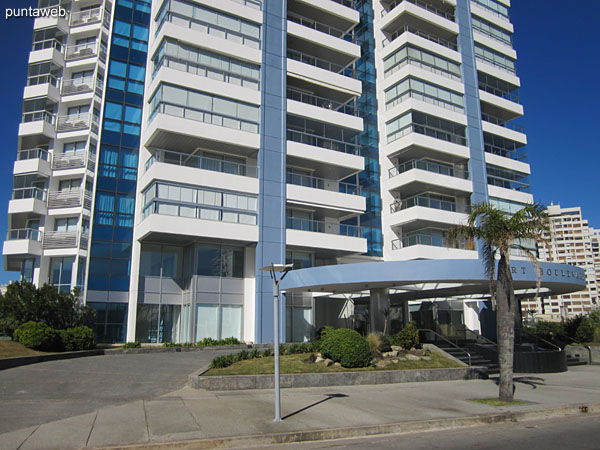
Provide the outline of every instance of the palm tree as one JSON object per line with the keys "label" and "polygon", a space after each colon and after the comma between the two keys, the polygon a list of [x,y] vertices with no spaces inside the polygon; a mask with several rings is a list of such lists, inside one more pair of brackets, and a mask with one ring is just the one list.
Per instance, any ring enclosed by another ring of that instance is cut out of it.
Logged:
{"label": "palm tree", "polygon": [[[538,292],[541,285],[541,268],[535,254],[528,248],[522,245],[523,241],[540,240],[549,227],[547,214],[540,204],[530,204],[511,215],[485,202],[471,206],[466,225],[459,225],[449,230],[447,240],[452,243],[461,238],[476,238],[480,243],[484,267],[489,278],[492,307],[497,312],[497,327],[498,355],[500,372],[499,393],[500,400],[509,402],[513,400],[513,367],[515,332],[515,316],[520,303],[516,300],[510,266],[510,248],[520,248],[536,267]],[[499,255],[497,270],[497,279],[495,272],[497,255]]]}

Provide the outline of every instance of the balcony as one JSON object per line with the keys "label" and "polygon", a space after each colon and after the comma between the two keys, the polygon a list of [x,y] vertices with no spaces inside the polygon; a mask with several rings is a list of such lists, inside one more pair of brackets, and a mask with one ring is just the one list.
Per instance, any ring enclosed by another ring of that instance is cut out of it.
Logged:
{"label": "balcony", "polygon": [[521,125],[513,123],[483,112],[482,111],[481,116],[483,121],[509,129],[516,131],[520,133],[525,133],[524,127]]}
{"label": "balcony", "polygon": [[442,129],[417,123],[411,123],[406,126],[392,133],[388,134],[387,143],[389,144],[413,132],[445,141],[464,146],[468,145],[465,137]]}
{"label": "balcony", "polygon": [[286,182],[289,184],[323,190],[353,195],[361,195],[361,189],[358,185],[339,181],[298,174],[288,172],[286,175]]}
{"label": "balcony", "polygon": [[506,146],[502,147],[493,145],[492,144],[484,143],[485,152],[514,160],[519,161],[526,162],[527,158],[526,154],[523,152],[517,151],[516,143],[514,146]]}
{"label": "balcony", "polygon": [[353,31],[347,31],[339,29],[318,21],[290,11],[287,11],[287,18],[288,20],[304,26],[340,39],[343,39],[350,42],[355,43],[355,37]]}
{"label": "balcony", "polygon": [[397,30],[393,33],[387,38],[383,39],[382,46],[384,47],[391,43],[399,36],[406,32],[410,33],[428,40],[443,46],[452,50],[457,51],[459,46],[456,43],[446,39],[441,38],[425,31],[419,29],[410,25],[403,25]]}
{"label": "balcony", "polygon": [[[16,257],[20,255],[41,255],[42,251],[42,246],[41,242],[43,238],[43,233],[37,229],[26,228],[22,229],[16,229],[8,230],[3,246],[3,254],[5,258],[11,256]],[[20,266],[20,258],[12,262],[18,266]],[[5,265],[9,262],[5,259]]]}
{"label": "balcony", "polygon": [[40,230],[31,228],[23,228],[21,229],[12,229],[7,231],[6,239],[7,241],[16,240],[23,240],[42,241],[43,234]]}
{"label": "balcony", "polygon": [[328,138],[324,136],[315,134],[302,130],[296,130],[287,128],[287,140],[325,149],[337,151],[354,155],[358,155],[359,153],[360,145],[356,144],[356,139],[354,139],[350,142],[347,142],[335,139]]}
{"label": "balcony", "polygon": [[392,241],[392,250],[398,250],[404,248],[418,245],[422,245],[439,247],[466,250],[474,250],[474,241],[464,241],[449,243],[445,241],[445,236],[437,234],[420,233],[413,233],[403,236],[402,239],[396,239]]}
{"label": "balcony", "polygon": [[55,249],[76,248],[87,249],[89,237],[88,235],[77,231],[54,231],[50,232],[45,232],[43,238],[43,242],[42,246],[44,250]]}
{"label": "balcony", "polygon": [[455,22],[455,17],[453,13],[448,12],[436,7],[432,4],[419,0],[395,0],[387,5],[387,9],[385,6],[381,13],[382,18],[383,17],[393,10],[397,6],[405,1],[411,3],[420,7],[437,15],[453,22]]}
{"label": "balcony", "polygon": [[90,129],[95,132],[97,131],[98,127],[97,121],[95,119],[90,113],[82,113],[78,114],[74,114],[61,116],[58,116],[57,121],[56,130],[59,132],[67,132],[85,130]]}
{"label": "balcony", "polygon": [[355,98],[353,98],[343,103],[327,98],[319,96],[292,88],[287,87],[287,99],[292,100],[337,112],[354,116],[358,116],[359,113]]}
{"label": "balcony", "polygon": [[52,169],[56,170],[73,169],[87,167],[94,172],[95,168],[95,155],[84,150],[85,151],[78,151],[70,153],[55,153],[52,162]]}
{"label": "balcony", "polygon": [[[415,196],[403,200],[395,202],[390,205],[391,213],[418,206],[432,209],[436,209],[446,211],[457,212],[457,204],[455,202],[433,198],[426,196]],[[458,211],[463,213],[466,212],[466,208],[463,208],[462,211]]]}
{"label": "balcony", "polygon": [[76,27],[86,25],[90,25],[95,23],[99,23],[102,19],[102,14],[103,8],[99,7],[93,9],[80,11],[71,13],[70,18],[69,25],[72,27]]}
{"label": "balcony", "polygon": [[55,114],[46,110],[39,110],[37,111],[27,112],[22,114],[22,123],[38,122],[42,121],[53,125],[55,124],[56,116]]}
{"label": "balcony", "polygon": [[258,167],[246,164],[212,158],[167,150],[159,149],[149,158],[145,165],[145,172],[155,163],[164,163],[187,167],[197,168],[211,171],[236,175],[254,178],[258,178]]}
{"label": "balcony", "polygon": [[91,209],[92,194],[90,191],[78,189],[72,189],[74,190],[58,191],[52,191],[48,193],[48,198],[47,205],[49,209],[74,208],[83,206],[86,209]]}
{"label": "balcony", "polygon": [[342,236],[355,237],[362,237],[361,227],[353,225],[347,225],[336,222],[329,222],[296,218],[286,217],[286,229],[298,230],[319,233],[333,234]]}
{"label": "balcony", "polygon": [[355,73],[352,62],[344,66],[300,51],[288,48],[287,53],[287,58],[322,69],[351,78],[355,78]]}
{"label": "balcony", "polygon": [[367,251],[366,239],[362,237],[362,231],[361,227],[350,225],[346,225],[336,222],[330,222],[286,217],[286,244],[289,246],[316,249],[321,252],[325,250],[333,256],[340,256],[346,254],[363,253]]}
{"label": "balcony", "polygon": [[34,199],[42,201],[46,201],[47,190],[35,187],[26,187],[24,188],[17,188],[13,189],[12,194],[12,200]]}
{"label": "balcony", "polygon": [[33,42],[32,47],[32,51],[36,51],[48,49],[54,49],[61,53],[63,52],[64,47],[62,43],[58,40],[54,38],[45,40]]}
{"label": "balcony", "polygon": [[94,75],[90,77],[79,78],[73,79],[63,80],[61,88],[61,95],[66,96],[64,95],[81,94],[91,92],[93,91],[96,84]]}
{"label": "balcony", "polygon": [[388,174],[389,178],[392,178],[400,174],[413,169],[418,169],[430,172],[462,179],[466,180],[470,179],[469,172],[465,170],[446,165],[439,164],[431,161],[423,160],[412,160],[389,169]]}
{"label": "balcony", "polygon": [[35,148],[31,149],[21,150],[17,152],[17,161],[21,161],[38,159],[49,162],[51,158],[47,150],[40,148]]}
{"label": "balcony", "polygon": [[45,84],[49,84],[57,88],[60,83],[59,79],[53,74],[48,73],[46,74],[42,74],[34,76],[27,77],[27,86],[35,86]]}
{"label": "balcony", "polygon": [[[76,45],[66,47],[65,61],[72,61],[92,57],[98,56],[98,45],[96,41],[92,43],[87,43]],[[105,48],[104,51],[105,54]]]}

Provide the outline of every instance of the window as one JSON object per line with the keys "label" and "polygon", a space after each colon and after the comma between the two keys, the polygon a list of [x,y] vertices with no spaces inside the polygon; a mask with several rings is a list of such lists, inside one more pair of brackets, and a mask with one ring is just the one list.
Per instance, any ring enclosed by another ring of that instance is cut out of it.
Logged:
{"label": "window", "polygon": [[79,190],[79,189],[81,185],[81,179],[70,179],[66,180],[63,180],[59,181],[58,191],[62,192],[66,192],[75,191]]}
{"label": "window", "polygon": [[451,110],[460,112],[464,111],[463,102],[463,95],[438,86],[428,82],[412,78],[406,78],[385,91],[386,109],[389,109],[410,97],[446,108]]}
{"label": "window", "polygon": [[36,259],[33,258],[29,259],[24,259],[22,263],[21,272],[21,281],[33,282],[34,269],[35,265],[35,260]]}
{"label": "window", "polygon": [[240,247],[234,247],[204,244],[199,244],[197,252],[197,267],[196,274],[203,276],[238,278],[244,278],[244,249]]}
{"label": "window", "polygon": [[384,61],[384,69],[385,77],[389,76],[407,64],[411,64],[452,79],[461,80],[461,72],[459,63],[450,60],[410,45],[406,45],[390,55]]}
{"label": "window", "polygon": [[68,218],[56,218],[55,223],[54,231],[60,232],[77,231],[78,225],[78,217],[72,217]]}
{"label": "window", "polygon": [[238,305],[198,304],[196,308],[196,327],[195,340],[199,341],[204,338],[223,339],[229,337],[234,337],[242,341],[242,327],[243,307]]}
{"label": "window", "polygon": [[50,263],[50,282],[61,291],[67,292],[71,290],[71,283],[74,257],[64,257],[62,258],[51,258]]}
{"label": "window", "polygon": [[63,153],[66,154],[74,154],[82,152],[84,152],[86,148],[87,142],[85,141],[79,141],[77,142],[65,143],[63,147]]}

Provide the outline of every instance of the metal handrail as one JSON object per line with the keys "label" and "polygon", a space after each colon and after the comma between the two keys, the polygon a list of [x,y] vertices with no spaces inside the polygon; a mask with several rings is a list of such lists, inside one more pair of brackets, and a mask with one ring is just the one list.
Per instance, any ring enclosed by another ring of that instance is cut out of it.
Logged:
{"label": "metal handrail", "polygon": [[288,48],[287,51],[287,58],[288,58],[307,64],[329,71],[353,78],[355,78],[355,72],[352,66],[353,62],[352,62],[345,66],[340,65],[319,57],[314,56],[300,51]]}
{"label": "metal handrail", "polygon": [[350,37],[350,42],[354,42],[355,38],[351,33],[328,25],[322,22],[301,15],[290,11],[287,11],[287,19],[293,22],[297,23],[301,25],[324,33],[337,38],[345,39],[346,37]]}
{"label": "metal handrail", "polygon": [[352,99],[344,103],[335,101],[325,97],[319,96],[289,87],[287,89],[287,99],[298,101],[307,104],[319,107],[333,111],[351,115],[358,116],[359,112],[354,99]]}
{"label": "metal handrail", "polygon": [[489,344],[494,345],[497,349],[497,343],[496,343],[490,339],[485,337],[479,333],[476,332],[465,327],[464,329],[465,333],[467,332],[472,334],[476,336],[477,339],[480,339]]}
{"label": "metal handrail", "polygon": [[430,329],[420,329],[417,331],[430,332],[439,337],[444,341],[449,344],[453,347],[458,349],[462,351],[467,354],[469,363],[468,365],[470,368],[471,364],[471,354],[465,349],[455,344],[442,335]]}
{"label": "metal handrail", "polygon": [[572,342],[586,348],[588,350],[589,356],[589,363],[592,364],[592,351],[590,346],[569,336],[568,335],[561,332],[552,332],[558,335],[562,338],[566,338],[568,339]]}
{"label": "metal handrail", "polygon": [[522,331],[523,333],[534,336],[536,340],[537,341],[541,341],[555,348],[560,352],[564,350],[557,345],[545,339],[540,337],[534,332],[526,330],[523,327]]}
{"label": "metal handrail", "polygon": [[[428,3],[418,0],[406,0],[411,3],[435,14],[439,16],[447,19],[454,22],[455,18],[454,14],[449,13],[438,8]],[[389,9],[387,10],[384,8],[381,13],[382,17],[390,12],[397,6],[405,0],[396,0],[389,5]]]}

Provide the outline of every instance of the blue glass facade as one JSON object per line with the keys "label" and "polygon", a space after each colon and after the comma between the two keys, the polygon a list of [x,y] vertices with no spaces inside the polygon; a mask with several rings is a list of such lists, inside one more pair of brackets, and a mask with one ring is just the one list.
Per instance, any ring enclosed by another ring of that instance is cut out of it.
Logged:
{"label": "blue glass facade", "polygon": [[112,35],[109,54],[104,112],[99,149],[87,290],[129,292],[136,187],[147,51],[151,4],[149,0],[117,0],[115,7]]}
{"label": "blue glass facade", "polygon": [[359,174],[359,180],[362,190],[362,194],[366,199],[366,212],[358,218],[364,235],[367,240],[368,249],[367,254],[373,256],[383,256],[383,241],[381,221],[381,207],[379,150],[378,149],[379,141],[377,115],[375,47],[373,25],[373,9],[372,0],[361,0],[356,4],[360,14],[360,23],[356,29],[357,42],[361,47],[361,57],[356,63],[357,78],[362,81],[362,94],[358,101],[359,110],[364,122],[364,130],[360,137],[360,153],[365,159],[365,170]]}

